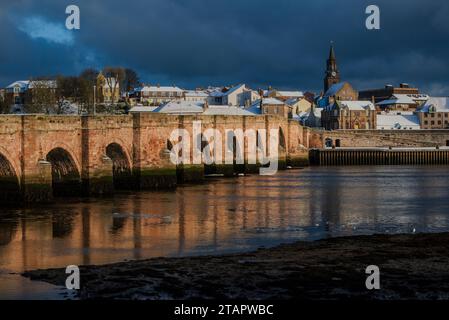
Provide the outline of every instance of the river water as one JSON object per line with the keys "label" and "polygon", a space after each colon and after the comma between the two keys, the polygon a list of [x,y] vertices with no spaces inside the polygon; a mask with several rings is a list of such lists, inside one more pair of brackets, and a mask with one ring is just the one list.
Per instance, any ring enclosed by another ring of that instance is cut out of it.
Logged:
{"label": "river water", "polygon": [[166,256],[202,255],[246,251],[298,240],[310,240],[358,234],[449,231],[449,171],[447,167],[414,166],[406,167],[375,166],[371,167],[313,167],[300,170],[283,171],[274,176],[250,176],[226,179],[214,178],[201,185],[179,186],[176,191],[120,193],[111,199],[62,199],[51,205],[21,209],[0,209],[0,298],[55,298],[54,292],[42,283],[32,285],[22,278],[11,274],[38,268],[64,267],[68,265],[103,264],[126,260]]}

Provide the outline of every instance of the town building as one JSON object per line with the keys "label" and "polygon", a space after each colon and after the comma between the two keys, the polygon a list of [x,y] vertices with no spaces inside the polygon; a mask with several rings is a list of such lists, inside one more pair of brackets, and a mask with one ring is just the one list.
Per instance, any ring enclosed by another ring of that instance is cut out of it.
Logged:
{"label": "town building", "polygon": [[183,100],[187,101],[196,102],[206,102],[208,98],[208,93],[202,90],[186,90],[183,95]]}
{"label": "town building", "polygon": [[422,129],[449,129],[449,97],[430,97],[426,103],[418,109],[416,113],[419,118],[420,123]]}
{"label": "town building", "polygon": [[324,95],[320,96],[316,99],[316,103],[318,107],[322,108],[332,104],[339,100],[346,101],[358,101],[358,92],[352,86],[352,85],[347,82],[341,82],[332,85],[325,93]]}
{"label": "town building", "polygon": [[300,99],[304,98],[304,95],[302,91],[290,91],[273,89],[270,87],[269,89],[264,91],[264,97],[271,98],[275,98],[284,102],[288,100],[295,99]]}
{"label": "town building", "polygon": [[25,104],[26,96],[28,89],[30,81],[17,81],[5,87],[5,92],[4,94],[6,103],[10,105],[21,105]]}
{"label": "town building", "polygon": [[371,130],[376,128],[376,112],[375,107],[371,102],[365,101],[343,101],[337,100],[337,101],[323,108],[321,119],[322,126],[327,130],[350,129],[362,129]]}
{"label": "town building", "polygon": [[278,115],[287,118],[292,118],[293,116],[292,111],[292,107],[279,100],[275,98],[264,98],[257,100],[248,108],[246,110],[254,114],[269,115]]}
{"label": "town building", "polygon": [[415,96],[419,97],[420,93],[418,88],[410,87],[410,85],[406,83],[401,83],[398,88],[391,85],[387,85],[383,88],[365,90],[359,91],[359,100],[365,100],[370,101],[376,104],[382,101],[391,99],[395,95],[410,95],[410,97]]}
{"label": "town building", "polygon": [[310,109],[312,105],[307,99],[303,98],[292,98],[285,100],[285,104],[289,105],[292,109],[293,116],[294,115],[299,115],[306,112],[310,111]]}
{"label": "town building", "polygon": [[424,94],[393,94],[389,99],[381,101],[376,104],[378,111],[414,111],[421,106],[428,100],[429,96]]}
{"label": "town building", "polygon": [[419,118],[415,113],[411,112],[386,113],[382,112],[381,114],[377,114],[377,125],[376,130],[417,130],[421,129]]}
{"label": "town building", "polygon": [[57,86],[56,80],[39,80],[35,80],[17,81],[13,83],[6,87],[4,92],[5,102],[9,105],[22,106],[27,104],[31,104],[36,101],[39,97],[43,98],[44,95],[48,102],[54,100],[55,93]]}
{"label": "town building", "polygon": [[260,98],[259,94],[255,91],[250,89],[244,84],[241,84],[236,86],[229,88],[216,89],[209,93],[208,103],[211,105],[217,105],[240,106],[249,106],[255,101]]}
{"label": "town building", "polygon": [[121,95],[120,88],[120,84],[115,77],[106,77],[100,72],[97,77],[96,98],[96,102],[99,103],[108,104],[115,103],[119,102]]}
{"label": "town building", "polygon": [[157,106],[174,100],[178,100],[183,99],[184,95],[184,90],[176,86],[162,86],[159,85],[155,86],[145,86],[137,88],[130,93],[130,99],[132,104],[139,103],[148,106]]}

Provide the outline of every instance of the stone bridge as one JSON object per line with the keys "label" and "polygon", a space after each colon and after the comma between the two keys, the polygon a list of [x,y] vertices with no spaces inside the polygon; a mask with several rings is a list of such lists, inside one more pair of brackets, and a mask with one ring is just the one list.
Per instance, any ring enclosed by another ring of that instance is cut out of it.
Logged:
{"label": "stone bridge", "polygon": [[[36,202],[49,201],[55,196],[84,195],[100,195],[109,194],[118,189],[174,188],[178,183],[202,180],[205,173],[216,173],[231,176],[237,173],[255,172],[260,164],[251,164],[247,139],[242,146],[245,157],[243,165],[235,163],[231,165],[220,164],[205,166],[188,162],[175,165],[170,159],[170,150],[178,141],[169,140],[174,129],[186,129],[190,134],[194,132],[193,127],[194,121],[201,121],[202,131],[211,128],[219,131],[224,138],[228,134],[226,130],[279,130],[279,167],[302,165],[307,161],[307,149],[310,132],[295,121],[272,115],[256,116],[186,116],[155,114],[134,114],[115,116],[57,116],[35,115],[0,115],[0,202]],[[191,159],[194,150],[189,150]],[[223,154],[226,146],[222,142]],[[190,143],[192,149],[194,144]]]}

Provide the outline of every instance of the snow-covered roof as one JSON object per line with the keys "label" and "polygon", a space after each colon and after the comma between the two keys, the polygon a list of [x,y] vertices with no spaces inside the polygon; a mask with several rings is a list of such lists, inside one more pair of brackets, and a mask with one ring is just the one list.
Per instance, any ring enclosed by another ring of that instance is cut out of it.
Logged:
{"label": "snow-covered roof", "polygon": [[226,95],[230,95],[231,94],[239,89],[243,88],[241,87],[245,88],[246,86],[245,84],[242,84],[235,86],[228,90],[229,91],[224,92],[225,97]]}
{"label": "snow-covered roof", "polygon": [[390,99],[384,100],[376,104],[381,106],[384,105],[405,104],[415,104],[418,102],[427,101],[429,98],[429,96],[424,94],[394,94]]}
{"label": "snow-covered roof", "polygon": [[208,95],[207,93],[203,91],[188,90],[185,92],[185,96],[194,97],[207,97]]}
{"label": "snow-covered roof", "polygon": [[449,97],[430,97],[424,105],[418,110],[416,111],[421,112],[429,112],[430,107],[434,107],[436,112],[449,112]]}
{"label": "snow-covered roof", "polygon": [[152,112],[159,107],[145,106],[134,106],[128,111],[131,113],[148,112]]}
{"label": "snow-covered roof", "polygon": [[24,81],[16,81],[6,87],[6,89],[10,89],[15,87],[18,86],[21,88],[25,88],[24,89],[28,88],[29,82],[30,81],[26,80]]}
{"label": "snow-covered roof", "polygon": [[328,97],[335,96],[343,87],[346,83],[347,82],[341,82],[336,84],[335,84],[330,87],[326,92],[324,96],[324,97]]}
{"label": "snow-covered roof", "polygon": [[398,98],[394,96],[392,97],[394,98],[390,99],[384,100],[376,104],[380,106],[385,105],[404,104],[416,104],[416,103],[412,98],[405,96],[401,96]]}
{"label": "snow-covered roof", "polygon": [[210,105],[204,112],[205,115],[230,115],[249,116],[254,115],[254,113],[239,107],[226,106],[218,105]]}
{"label": "snow-covered roof", "polygon": [[416,129],[420,129],[420,124],[418,116],[411,114],[404,115],[404,114],[399,115],[397,114],[382,114],[377,116],[377,128],[392,129],[411,128]]}
{"label": "snow-covered roof", "polygon": [[261,114],[260,103],[260,99],[257,99],[259,100],[255,100],[248,108],[245,109],[249,112],[253,114]]}
{"label": "snow-covered roof", "polygon": [[57,84],[56,80],[33,80],[29,82],[28,88],[31,89],[36,88],[34,87],[39,86],[42,88],[57,88]]}
{"label": "snow-covered roof", "polygon": [[[285,103],[275,98],[263,98],[262,103],[265,105],[282,105]],[[260,99],[259,102],[260,104]]]}
{"label": "snow-covered roof", "polygon": [[176,114],[195,114],[202,113],[203,111],[203,103],[199,102],[181,101],[172,101],[167,103],[156,108],[153,112],[163,113]]}
{"label": "snow-covered roof", "polygon": [[405,98],[404,99],[408,98],[411,99],[415,101],[427,101],[429,98],[429,96],[425,94],[394,94],[393,97],[394,97],[397,99]]}
{"label": "snow-covered roof", "polygon": [[288,105],[292,106],[298,102],[300,100],[297,98],[292,98],[288,99],[284,102]]}
{"label": "snow-covered roof", "polygon": [[145,86],[141,88],[136,91],[147,92],[183,92],[185,91],[180,88],[175,86]]}
{"label": "snow-covered roof", "polygon": [[209,95],[209,96],[214,97],[220,97],[224,96],[224,93],[220,90],[222,89],[217,89],[215,90],[210,92]]}
{"label": "snow-covered roof", "polygon": [[278,96],[285,97],[291,97],[300,98],[304,96],[303,92],[299,91],[277,91],[278,95]]}
{"label": "snow-covered roof", "polygon": [[367,101],[338,101],[338,102],[327,106],[323,108],[324,110],[329,111],[333,110],[339,104],[342,108],[346,108],[350,110],[357,111],[361,111],[370,110],[374,111],[375,107],[371,102]]}

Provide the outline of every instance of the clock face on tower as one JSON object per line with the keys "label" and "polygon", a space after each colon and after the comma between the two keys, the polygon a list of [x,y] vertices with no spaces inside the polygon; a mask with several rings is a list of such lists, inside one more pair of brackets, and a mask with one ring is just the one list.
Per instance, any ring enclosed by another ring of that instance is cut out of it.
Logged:
{"label": "clock face on tower", "polygon": [[336,72],[334,70],[331,74],[333,74],[331,75],[335,77],[336,76]]}

